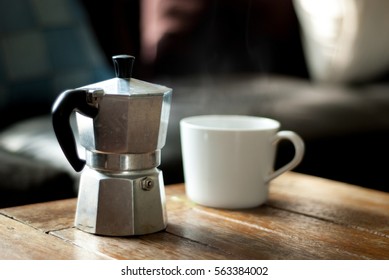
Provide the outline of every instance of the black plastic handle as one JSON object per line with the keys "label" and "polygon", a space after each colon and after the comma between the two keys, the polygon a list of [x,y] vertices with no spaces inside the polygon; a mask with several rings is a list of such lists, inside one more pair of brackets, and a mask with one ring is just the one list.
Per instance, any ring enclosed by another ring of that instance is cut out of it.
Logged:
{"label": "black plastic handle", "polygon": [[133,65],[135,58],[134,56],[126,55],[117,55],[112,57],[114,65],[116,76],[118,78],[130,79],[132,75],[132,71]]}
{"label": "black plastic handle", "polygon": [[85,160],[80,159],[77,152],[77,146],[70,123],[70,117],[73,111],[76,111],[88,117],[93,118],[97,115],[98,109],[88,104],[87,99],[88,90],[80,90],[68,90],[61,93],[54,103],[52,110],[52,121],[55,134],[62,149],[67,159],[74,169],[77,172],[81,171],[85,165]]}

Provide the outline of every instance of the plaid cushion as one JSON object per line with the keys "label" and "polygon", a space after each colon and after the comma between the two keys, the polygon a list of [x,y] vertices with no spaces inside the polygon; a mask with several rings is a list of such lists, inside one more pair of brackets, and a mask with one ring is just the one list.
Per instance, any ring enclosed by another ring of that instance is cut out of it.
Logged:
{"label": "plaid cushion", "polygon": [[18,104],[18,102],[52,102],[62,90],[77,87],[112,77],[112,71],[105,63],[104,58],[93,37],[84,14],[82,8],[77,0],[0,0],[0,111],[8,106]]}

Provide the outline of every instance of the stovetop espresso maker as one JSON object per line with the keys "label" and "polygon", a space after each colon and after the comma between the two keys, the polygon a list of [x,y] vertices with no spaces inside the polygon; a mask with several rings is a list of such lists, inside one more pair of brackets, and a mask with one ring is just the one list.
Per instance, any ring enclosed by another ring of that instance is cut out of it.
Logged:
{"label": "stovetop espresso maker", "polygon": [[[113,56],[116,78],[62,92],[55,102],[52,111],[53,127],[59,143],[67,159],[76,171],[82,171],[80,179],[75,226],[84,231],[98,235],[119,236],[140,235],[156,232],[166,228],[167,222],[163,176],[159,169],[161,148],[165,145],[171,101],[172,89],[131,78],[134,57],[126,55]],[[79,158],[75,138],[70,122],[70,117],[75,110],[80,143],[85,149],[85,159]]]}

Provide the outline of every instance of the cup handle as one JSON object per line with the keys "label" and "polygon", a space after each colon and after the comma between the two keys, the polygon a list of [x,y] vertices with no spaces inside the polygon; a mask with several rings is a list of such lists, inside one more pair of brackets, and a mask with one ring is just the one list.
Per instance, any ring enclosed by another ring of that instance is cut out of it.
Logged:
{"label": "cup handle", "polygon": [[305,147],[304,143],[302,139],[299,135],[292,131],[280,131],[279,130],[273,139],[272,143],[273,145],[277,145],[281,140],[287,140],[291,141],[294,146],[295,150],[295,154],[292,160],[277,170],[272,172],[266,179],[266,183],[267,183],[285,172],[290,170],[297,166],[301,161],[303,157],[305,149]]}

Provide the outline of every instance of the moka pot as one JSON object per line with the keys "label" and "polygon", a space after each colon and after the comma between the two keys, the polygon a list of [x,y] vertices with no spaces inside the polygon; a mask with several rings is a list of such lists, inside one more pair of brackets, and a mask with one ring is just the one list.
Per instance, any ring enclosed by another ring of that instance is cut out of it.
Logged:
{"label": "moka pot", "polygon": [[[165,229],[167,225],[164,185],[162,172],[157,168],[161,161],[161,150],[165,143],[171,102],[172,90],[167,87],[146,82],[131,78],[132,66],[135,57],[125,55],[113,56],[116,78],[62,92],[54,104],[52,112],[53,127],[59,143],[68,161],[76,171],[82,171],[80,179],[75,226],[84,231],[95,234],[113,236],[141,235],[155,232]],[[76,112],[79,143],[86,149],[84,158],[79,157],[75,138],[70,122],[70,116]]]}

